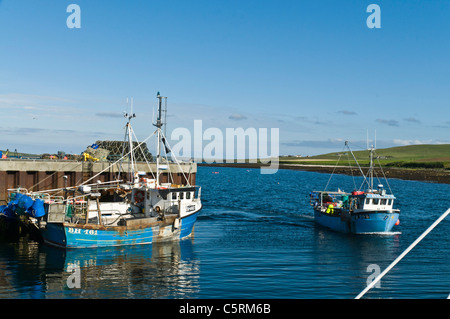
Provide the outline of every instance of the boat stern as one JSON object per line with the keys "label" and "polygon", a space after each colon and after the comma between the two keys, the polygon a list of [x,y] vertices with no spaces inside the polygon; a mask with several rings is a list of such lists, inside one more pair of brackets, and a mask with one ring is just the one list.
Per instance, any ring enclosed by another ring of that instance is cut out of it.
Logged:
{"label": "boat stern", "polygon": [[43,239],[46,244],[57,247],[64,248],[67,246],[67,241],[65,229],[63,225],[64,224],[56,223],[50,223],[46,225],[46,227],[41,230],[41,234]]}

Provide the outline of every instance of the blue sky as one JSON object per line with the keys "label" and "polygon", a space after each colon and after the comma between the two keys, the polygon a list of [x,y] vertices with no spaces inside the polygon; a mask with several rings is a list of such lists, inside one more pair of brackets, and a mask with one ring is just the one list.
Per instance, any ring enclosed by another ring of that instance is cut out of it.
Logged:
{"label": "blue sky", "polygon": [[[312,155],[341,150],[346,139],[364,147],[367,131],[372,138],[376,129],[378,148],[419,143],[450,143],[450,40],[450,1],[327,1],[217,0],[167,1],[33,0],[0,0],[0,149],[17,149],[24,152],[57,152],[79,153],[96,140],[122,140],[125,121],[121,113],[126,110],[126,97],[134,97],[134,128],[139,139],[143,139],[152,133],[152,111],[156,104],[156,91],[168,97],[169,118],[168,132],[177,127],[192,128],[194,120],[203,120],[203,128],[280,128],[280,154]],[[366,7],[373,2],[381,7],[381,29],[368,29]],[[69,29],[66,24],[68,4],[79,4],[81,11],[81,29]]]}

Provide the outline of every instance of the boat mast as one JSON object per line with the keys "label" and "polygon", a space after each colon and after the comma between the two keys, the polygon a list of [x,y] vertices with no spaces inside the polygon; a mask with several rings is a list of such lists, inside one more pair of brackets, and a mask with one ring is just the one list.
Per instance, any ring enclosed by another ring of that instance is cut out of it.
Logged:
{"label": "boat mast", "polygon": [[159,187],[160,183],[160,165],[161,145],[161,140],[162,136],[161,131],[161,127],[163,126],[162,117],[162,100],[163,98],[167,99],[167,97],[160,96],[160,92],[157,93],[158,102],[158,106],[157,121],[153,125],[157,127],[157,147],[156,168],[156,186]]}
{"label": "boat mast", "polygon": [[376,146],[376,129],[375,132],[375,137],[374,142],[368,150],[370,151],[370,164],[369,169],[370,175],[370,190],[373,191],[373,175],[374,171],[373,162],[373,154],[375,150]]}

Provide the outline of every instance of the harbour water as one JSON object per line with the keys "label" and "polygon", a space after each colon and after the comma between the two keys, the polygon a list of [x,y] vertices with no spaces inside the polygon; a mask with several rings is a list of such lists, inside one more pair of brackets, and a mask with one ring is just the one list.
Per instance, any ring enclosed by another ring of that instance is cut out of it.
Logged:
{"label": "harbour water", "polygon": [[[377,267],[382,271],[437,219],[449,206],[450,185],[390,179],[389,184],[397,198],[397,207],[401,209],[400,224],[388,235],[356,235],[342,234],[322,228],[314,223],[312,209],[309,205],[309,191],[323,188],[329,179],[329,174],[287,170],[280,170],[275,174],[260,174],[260,169],[198,167],[197,183],[202,186],[203,209],[196,224],[193,237],[179,242],[131,247],[74,250],[66,251],[23,240],[11,243],[0,242],[0,298],[62,298],[66,299],[97,298],[171,299],[175,298],[192,299],[248,299],[345,299],[354,298],[366,287],[368,279]],[[383,298],[446,299],[450,292],[450,244],[449,219],[443,221],[382,279],[380,287],[374,287],[363,298]],[[338,187],[347,191],[354,189],[352,176],[335,175],[327,189],[334,190]],[[359,187],[361,180],[357,179],[355,184]]]}

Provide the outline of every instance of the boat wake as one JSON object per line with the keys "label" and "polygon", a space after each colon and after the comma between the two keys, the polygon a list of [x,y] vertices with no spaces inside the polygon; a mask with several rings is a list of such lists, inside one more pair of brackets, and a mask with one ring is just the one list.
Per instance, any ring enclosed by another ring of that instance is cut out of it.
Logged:
{"label": "boat wake", "polygon": [[305,214],[299,214],[298,217],[305,218],[305,219],[314,220],[314,216],[313,215]]}
{"label": "boat wake", "polygon": [[270,212],[255,212],[239,210],[219,210],[221,209],[212,210],[204,209],[200,215],[198,216],[198,220],[202,220],[225,219],[236,221],[257,222],[267,223],[288,225],[293,226],[298,226],[305,227],[305,224],[299,223],[298,218],[306,219],[309,221],[313,221],[315,217],[308,214],[296,214],[277,212],[278,213]]}
{"label": "boat wake", "polygon": [[359,233],[356,235],[377,235],[388,236],[399,235],[403,233],[399,231],[392,231],[390,232],[369,232]]}

